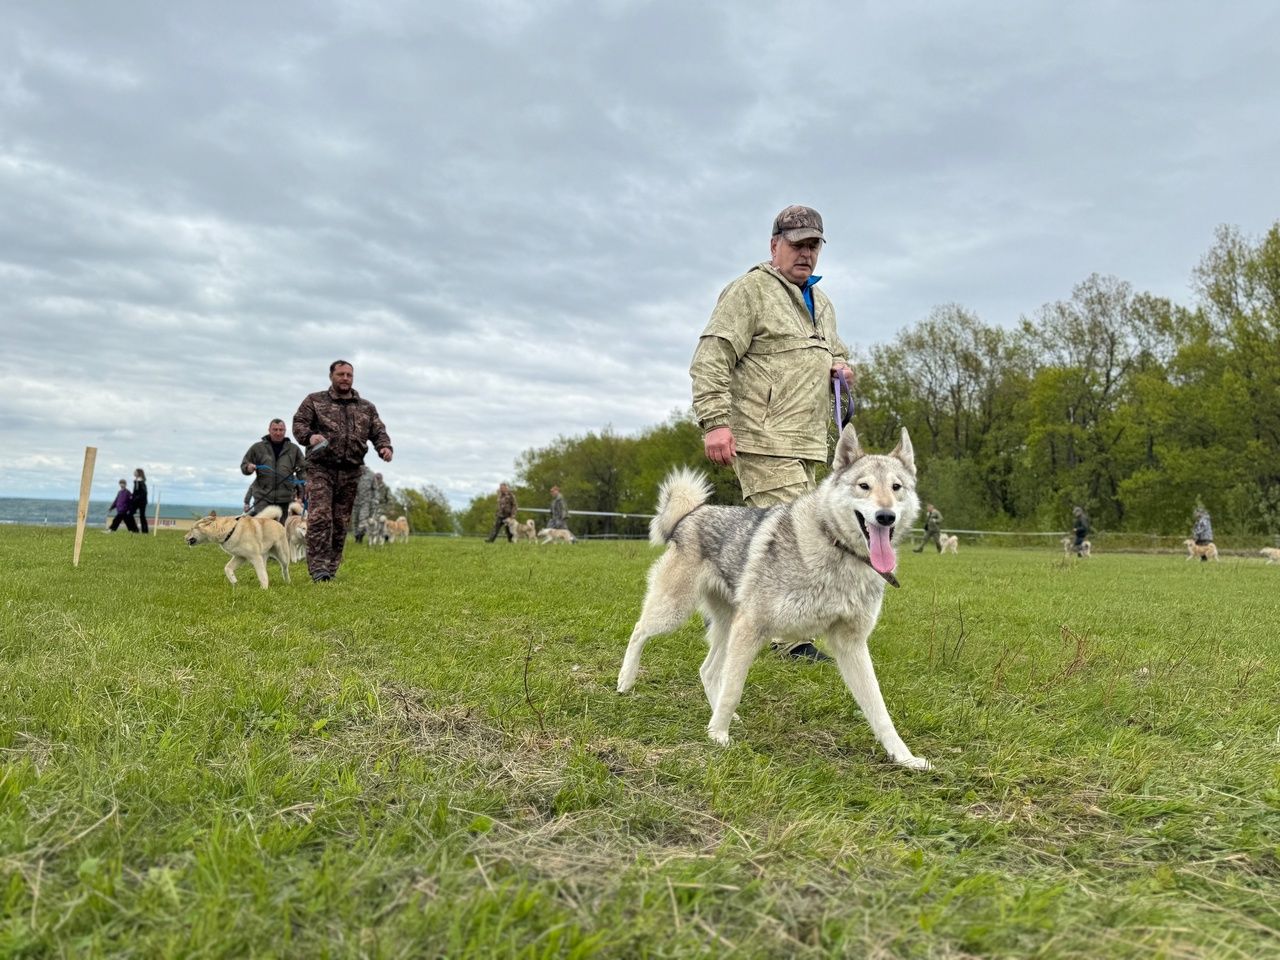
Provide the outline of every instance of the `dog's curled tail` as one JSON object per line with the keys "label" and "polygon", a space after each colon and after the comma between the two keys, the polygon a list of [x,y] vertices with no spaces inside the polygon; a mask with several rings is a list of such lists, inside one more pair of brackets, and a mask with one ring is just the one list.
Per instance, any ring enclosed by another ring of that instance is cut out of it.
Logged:
{"label": "dog's curled tail", "polygon": [[303,507],[300,501],[295,500],[290,502],[288,509],[289,514],[299,516],[303,515]]}
{"label": "dog's curled tail", "polygon": [[672,471],[660,486],[656,516],[650,522],[650,542],[660,547],[669,541],[678,523],[687,515],[710,499],[712,487],[704,473],[687,467],[681,467]]}
{"label": "dog's curled tail", "polygon": [[270,505],[257,513],[256,516],[259,519],[278,519],[282,516],[282,512],[279,506],[275,505]]}

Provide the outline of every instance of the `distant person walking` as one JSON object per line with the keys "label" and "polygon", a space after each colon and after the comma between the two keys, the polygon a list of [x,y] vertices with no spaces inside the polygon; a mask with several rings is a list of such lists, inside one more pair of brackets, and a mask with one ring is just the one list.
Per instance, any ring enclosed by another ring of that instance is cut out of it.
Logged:
{"label": "distant person walking", "polygon": [[131,497],[126,480],[122,479],[119,482],[119,489],[115,499],[109,508],[108,513],[114,512],[115,516],[106,532],[114,532],[123,521],[129,531],[135,533],[139,532],[131,511]]}
{"label": "distant person walking", "polygon": [[506,521],[514,518],[517,511],[517,506],[514,494],[510,489],[507,483],[503,482],[498,488],[496,516],[494,526],[485,542],[493,543],[500,531],[505,533],[509,543],[515,539]]}
{"label": "distant person walking", "polygon": [[[1195,510],[1192,532],[1192,538],[1197,546],[1205,546],[1213,543],[1214,537],[1209,512],[1201,506]],[[1207,562],[1208,558],[1207,553],[1202,552],[1199,559],[1203,562]]]}
{"label": "distant person walking", "polygon": [[142,468],[136,468],[134,474],[134,479],[131,497],[131,512],[137,514],[137,523],[142,534],[148,534],[149,528],[146,513],[148,502],[148,492],[145,474]]}
{"label": "distant person walking", "polygon": [[929,542],[933,542],[940,554],[942,550],[941,541],[941,533],[942,515],[933,504],[929,503],[926,508],[926,515],[924,525],[924,537],[920,545],[912,551],[920,554]]}
{"label": "distant person walking", "polygon": [[330,388],[307,395],[293,418],[293,436],[307,451],[306,470],[307,492],[307,563],[313,581],[321,582],[333,579],[340,566],[362,466],[368,444],[372,443],[383,461],[392,462],[393,450],[389,436],[374,404],[362,398],[353,387],[354,370],[351,363],[338,359],[329,366]]}
{"label": "distant person walking", "polygon": [[547,525],[548,529],[567,529],[567,506],[558,486],[552,486],[550,490],[552,497],[550,505],[549,519]]}
{"label": "distant person walking", "polygon": [[286,434],[286,423],[281,419],[277,418],[270,421],[267,434],[248,448],[239,467],[244,475],[254,475],[255,479],[245,495],[246,512],[255,516],[271,505],[279,507],[281,513],[277,521],[283,524],[289,513],[288,509],[302,482],[303,452]]}
{"label": "distant person walking", "polygon": [[365,524],[379,515],[386,513],[387,499],[387,489],[380,473],[375,473],[367,466],[363,466],[357,486],[352,525],[357,543],[361,542],[364,536]]}
{"label": "distant person walking", "polygon": [[1089,520],[1082,507],[1076,505],[1073,509],[1073,528],[1074,540],[1073,549],[1078,557],[1083,557],[1085,544],[1090,530]]}

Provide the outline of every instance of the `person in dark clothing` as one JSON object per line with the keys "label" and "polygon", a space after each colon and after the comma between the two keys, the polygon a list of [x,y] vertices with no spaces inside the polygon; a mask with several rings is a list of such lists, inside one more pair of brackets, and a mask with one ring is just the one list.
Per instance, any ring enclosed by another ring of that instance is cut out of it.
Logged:
{"label": "person in dark clothing", "polygon": [[1086,540],[1089,532],[1089,520],[1082,507],[1076,505],[1073,509],[1073,523],[1074,543],[1073,547],[1078,557],[1082,557]]}
{"label": "person in dark clothing", "polygon": [[131,511],[131,497],[126,480],[122,479],[119,482],[119,490],[114,501],[108,510],[108,514],[114,511],[115,515],[107,532],[114,532],[123,521],[129,531],[135,533],[139,532]]}
{"label": "person in dark clothing", "polygon": [[146,510],[148,502],[148,493],[145,472],[140,468],[136,468],[134,474],[134,479],[131,500],[131,512],[137,514],[137,521],[141,533],[146,535],[149,531]]}
{"label": "person in dark clothing", "polygon": [[493,543],[500,532],[504,532],[509,542],[513,542],[513,535],[507,522],[508,519],[514,519],[517,511],[517,504],[514,494],[510,489],[507,483],[503,482],[499,485],[497,500],[497,508],[494,526],[486,541]]}
{"label": "person in dark clothing", "polygon": [[244,475],[257,475],[246,496],[246,512],[254,516],[272,504],[281,510],[278,520],[282,525],[289,514],[289,507],[301,483],[303,456],[301,449],[287,437],[285,421],[277,418],[270,421],[267,434],[249,448],[242,459],[240,469]]}
{"label": "person in dark clothing", "polygon": [[307,564],[313,580],[318,582],[332,580],[340,566],[362,466],[370,441],[384,462],[392,462],[393,450],[389,436],[374,404],[362,398],[353,388],[354,367],[343,359],[330,364],[330,389],[308,394],[293,417],[293,435],[306,451],[307,531]]}

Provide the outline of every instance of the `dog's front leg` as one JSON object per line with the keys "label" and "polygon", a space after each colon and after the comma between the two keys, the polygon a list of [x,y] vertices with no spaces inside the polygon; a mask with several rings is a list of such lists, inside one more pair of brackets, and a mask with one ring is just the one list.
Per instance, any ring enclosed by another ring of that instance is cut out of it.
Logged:
{"label": "dog's front leg", "polygon": [[718,692],[711,719],[708,725],[708,735],[711,740],[723,746],[730,742],[729,727],[741,698],[749,668],[767,639],[754,622],[744,617],[738,616],[730,623],[724,652],[720,661]]}
{"label": "dog's front leg", "polygon": [[261,589],[268,589],[269,584],[265,561],[263,556],[259,555],[252,558],[250,562],[257,576]]}
{"label": "dog's front leg", "polygon": [[931,764],[925,759],[914,756],[897,732],[885,705],[870,656],[866,636],[851,630],[846,633],[833,632],[830,638],[839,670],[870,726],[874,735],[895,763],[914,770],[931,770]]}
{"label": "dog's front leg", "polygon": [[233,556],[224,567],[224,572],[227,578],[232,585],[236,585],[238,581],[235,575],[235,571],[243,562],[241,558]]}

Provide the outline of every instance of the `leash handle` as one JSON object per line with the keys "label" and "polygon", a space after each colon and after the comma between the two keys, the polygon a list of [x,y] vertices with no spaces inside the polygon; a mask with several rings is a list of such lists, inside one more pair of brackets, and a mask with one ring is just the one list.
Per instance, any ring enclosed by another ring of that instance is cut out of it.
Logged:
{"label": "leash handle", "polygon": [[[832,377],[834,394],[833,403],[833,416],[838,429],[842,430],[852,420],[854,413],[854,399],[851,391],[846,389],[843,379],[837,375]],[[842,407],[841,396],[843,390],[847,398],[847,403]]]}

